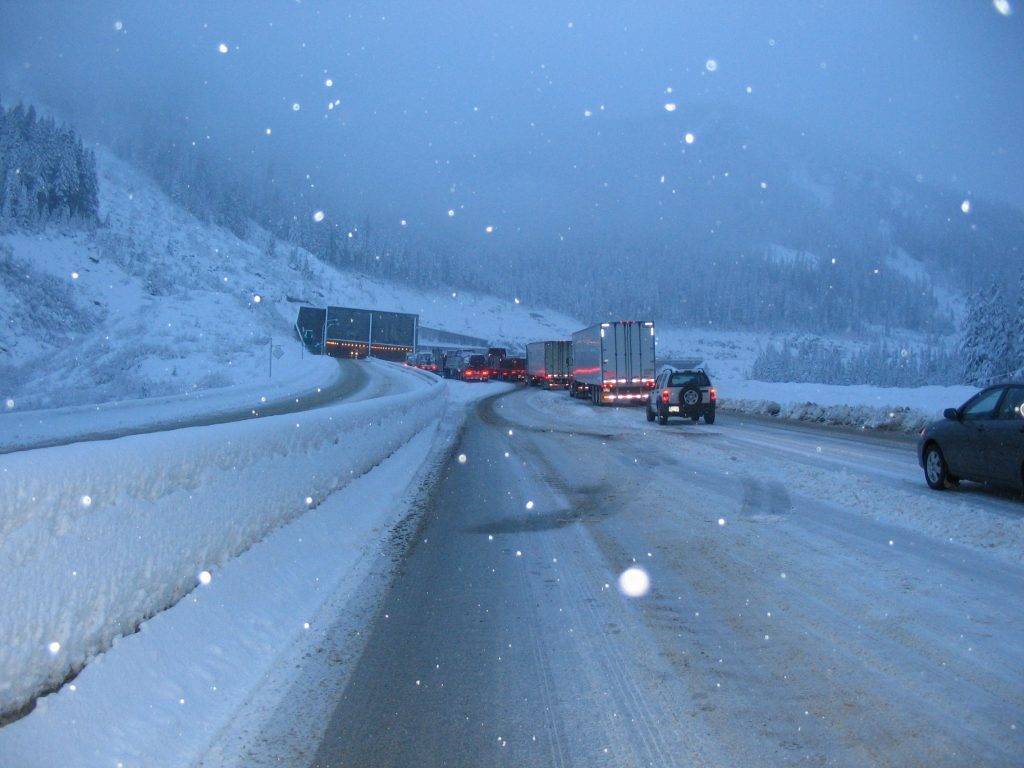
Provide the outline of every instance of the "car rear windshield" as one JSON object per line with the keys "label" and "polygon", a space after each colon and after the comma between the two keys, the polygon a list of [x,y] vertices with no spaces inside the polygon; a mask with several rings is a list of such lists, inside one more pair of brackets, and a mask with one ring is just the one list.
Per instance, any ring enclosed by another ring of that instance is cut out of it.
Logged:
{"label": "car rear windshield", "polygon": [[706,376],[700,372],[687,371],[685,372],[678,372],[671,374],[669,386],[674,387],[684,386],[688,384],[695,384],[698,386],[705,386],[708,384]]}
{"label": "car rear windshield", "polygon": [[468,362],[470,367],[482,367],[486,365],[486,361],[485,356],[481,355],[471,355]]}

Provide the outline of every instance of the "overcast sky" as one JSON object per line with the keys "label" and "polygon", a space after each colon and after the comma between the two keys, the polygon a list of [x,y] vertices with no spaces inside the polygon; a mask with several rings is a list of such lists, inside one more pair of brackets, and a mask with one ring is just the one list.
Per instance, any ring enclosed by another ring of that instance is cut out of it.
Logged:
{"label": "overcast sky", "polygon": [[1008,16],[989,0],[920,0],[669,2],[423,2],[87,2],[2,2],[0,6],[0,93],[6,102],[21,95],[52,106],[99,140],[109,140],[147,109],[188,121],[184,139],[207,143],[220,154],[275,158],[278,166],[302,175],[355,213],[430,218],[471,209],[475,199],[501,200],[497,189],[523,152],[539,149],[553,177],[572,165],[573,136],[600,121],[666,119],[665,103],[676,103],[680,130],[687,130],[687,109],[712,104],[760,115],[844,148],[860,149],[915,175],[968,194],[987,196],[1024,207],[1024,10],[1011,0]]}

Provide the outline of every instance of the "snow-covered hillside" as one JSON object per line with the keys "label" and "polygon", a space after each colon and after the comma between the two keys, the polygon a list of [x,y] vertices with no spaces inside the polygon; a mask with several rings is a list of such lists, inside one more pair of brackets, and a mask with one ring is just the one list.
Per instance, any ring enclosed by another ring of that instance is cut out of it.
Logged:
{"label": "snow-covered hillside", "polygon": [[[102,149],[98,153],[101,228],[94,232],[75,230],[0,235],[0,392],[6,412],[199,392],[217,388],[268,381],[269,343],[281,346],[285,354],[273,364],[273,381],[323,378],[325,361],[306,357],[291,328],[300,303],[363,306],[419,313],[422,325],[489,338],[494,344],[521,347],[530,340],[567,337],[586,322],[553,311],[467,291],[431,292],[339,270],[296,247],[277,242],[254,224],[246,241],[223,228],[204,224],[175,204],[148,177]],[[793,403],[839,401],[879,408],[906,407],[928,414],[934,410],[935,392],[922,399],[917,391],[832,387],[818,399],[815,384],[766,386],[749,380],[751,364],[761,346],[777,338],[771,334],[666,327],[659,323],[659,356],[664,359],[700,357],[712,373],[724,399]],[[962,388],[953,388],[942,401],[954,404],[962,399]]]}
{"label": "snow-covered hillside", "polygon": [[101,227],[94,233],[75,230],[0,235],[0,390],[6,410],[60,406],[186,393],[268,379],[269,343],[282,346],[286,356],[274,362],[274,377],[293,374],[299,366],[309,364],[291,330],[297,308],[303,302],[364,306],[419,313],[423,325],[488,337],[498,344],[567,334],[580,324],[570,318],[489,297],[462,292],[432,294],[340,272],[299,249],[277,243],[255,225],[246,241],[226,230],[202,223],[173,202],[149,179],[102,148],[98,153]]}

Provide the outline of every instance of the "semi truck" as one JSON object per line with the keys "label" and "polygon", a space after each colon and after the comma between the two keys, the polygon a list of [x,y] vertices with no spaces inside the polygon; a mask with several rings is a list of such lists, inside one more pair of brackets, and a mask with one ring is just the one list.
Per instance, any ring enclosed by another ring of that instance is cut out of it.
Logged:
{"label": "semi truck", "polygon": [[644,404],[655,380],[655,327],[652,321],[628,320],[602,323],[574,332],[572,338],[572,373],[569,388],[570,396],[589,399],[596,405],[609,404]]}
{"label": "semi truck", "polygon": [[503,347],[489,347],[486,354],[487,362],[487,366],[491,378],[499,378],[502,361],[507,357],[507,349]]}
{"label": "semi truck", "polygon": [[526,370],[527,383],[533,386],[545,386],[551,388],[564,388],[568,385],[572,369],[572,341],[539,341],[527,343]]}

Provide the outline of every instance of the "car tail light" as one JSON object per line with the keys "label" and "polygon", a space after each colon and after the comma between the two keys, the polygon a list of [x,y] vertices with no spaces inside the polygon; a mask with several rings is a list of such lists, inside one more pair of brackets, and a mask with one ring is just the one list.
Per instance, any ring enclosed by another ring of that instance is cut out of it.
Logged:
{"label": "car tail light", "polygon": [[671,394],[671,389],[663,389],[660,394],[661,400],[665,404],[669,403],[670,398]]}
{"label": "car tail light", "polygon": [[717,392],[715,388],[710,388],[709,392],[710,396],[710,401],[713,402],[717,401]]}

